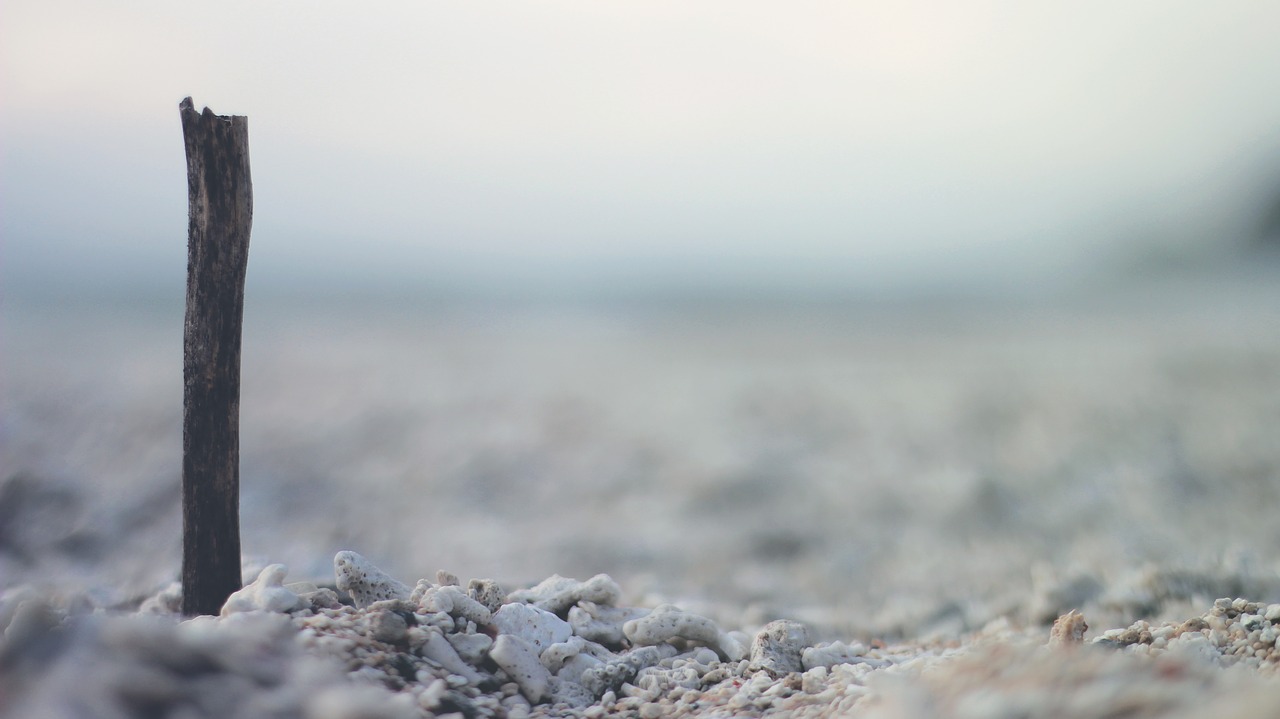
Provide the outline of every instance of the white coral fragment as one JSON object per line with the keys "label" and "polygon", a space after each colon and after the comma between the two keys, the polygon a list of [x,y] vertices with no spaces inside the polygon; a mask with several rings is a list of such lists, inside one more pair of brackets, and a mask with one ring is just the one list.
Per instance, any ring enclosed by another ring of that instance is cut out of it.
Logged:
{"label": "white coral fragment", "polygon": [[254,611],[262,611],[287,613],[299,608],[303,603],[297,594],[283,586],[283,580],[288,570],[284,564],[271,564],[262,570],[255,581],[230,596],[221,609],[221,616],[226,617],[236,613]]}
{"label": "white coral fragment", "polygon": [[435,630],[430,630],[421,651],[423,656],[436,662],[450,672],[463,677],[473,684],[478,684],[482,679],[481,675],[461,657],[451,642],[446,639],[445,635]]}
{"label": "white coral fragment", "polygon": [[806,672],[817,667],[829,668],[836,665],[866,663],[878,666],[883,663],[865,657],[866,647],[857,641],[850,645],[840,641],[828,642],[804,649],[802,653],[802,666]]}
{"label": "white coral fragment", "polygon": [[558,615],[564,615],[572,607],[582,602],[589,602],[609,606],[616,604],[621,596],[621,588],[608,574],[598,574],[583,582],[557,575],[550,577],[532,588],[513,592],[508,596],[508,601],[530,603],[539,608]]}
{"label": "white coral fragment", "polygon": [[340,551],[335,555],[334,564],[337,588],[351,595],[353,601],[358,608],[365,608],[374,602],[395,599],[408,600],[413,592],[409,587],[388,575],[363,556],[353,551]]}
{"label": "white coral fragment", "polygon": [[[569,681],[581,684],[583,675],[586,671],[603,665],[603,660],[592,655],[584,653],[580,653],[566,659],[554,674],[563,681]],[[547,659],[544,652],[543,663],[547,665]]]}
{"label": "white coral fragment", "polygon": [[576,635],[605,646],[617,648],[625,644],[626,638],[623,628],[626,622],[643,617],[649,611],[641,608],[610,607],[584,601],[569,609],[568,620]]}
{"label": "white coral fragment", "polygon": [[531,703],[536,704],[547,694],[551,680],[551,675],[541,662],[537,653],[530,643],[519,636],[512,634],[500,634],[494,643],[489,656],[517,685],[522,693]]}
{"label": "white coral fragment", "polygon": [[462,659],[472,665],[480,665],[484,660],[492,646],[493,642],[492,638],[484,634],[469,634],[452,633],[444,635]]}
{"label": "white coral fragment", "polygon": [[507,602],[505,592],[498,583],[490,579],[471,579],[467,586],[467,595],[476,600],[492,612],[495,611]]}
{"label": "white coral fragment", "polygon": [[493,614],[490,624],[500,635],[515,635],[526,641],[535,650],[535,656],[554,644],[568,641],[573,632],[569,624],[555,615],[531,605],[516,603],[510,603],[503,606]]}
{"label": "white coral fragment", "polygon": [[808,628],[802,623],[790,620],[777,620],[765,625],[756,635],[751,646],[751,666],[777,673],[791,673],[803,671],[802,652],[810,646]]}
{"label": "white coral fragment", "polygon": [[422,611],[429,613],[443,612],[456,617],[462,617],[478,625],[486,625],[491,621],[492,615],[488,608],[470,596],[457,585],[430,586],[424,587],[424,582],[420,581],[413,593]]}
{"label": "white coral fragment", "polygon": [[682,639],[700,643],[712,649],[724,661],[739,661],[746,655],[741,643],[725,633],[710,619],[684,611],[673,605],[665,604],[659,606],[646,616],[626,622],[623,629],[627,638],[640,647],[667,643],[674,639]]}
{"label": "white coral fragment", "polygon": [[577,636],[572,636],[567,641],[553,644],[542,651],[540,659],[545,667],[553,674],[557,674],[566,661],[582,653],[586,648],[586,640]]}

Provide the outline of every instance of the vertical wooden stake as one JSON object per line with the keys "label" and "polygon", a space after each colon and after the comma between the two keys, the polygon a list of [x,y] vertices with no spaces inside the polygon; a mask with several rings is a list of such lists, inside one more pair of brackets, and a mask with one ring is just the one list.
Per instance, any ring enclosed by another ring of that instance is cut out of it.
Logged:
{"label": "vertical wooden stake", "polygon": [[238,452],[240,362],[243,295],[252,217],[252,194],[248,149],[247,117],[214,115],[207,107],[197,114],[189,97],[179,103],[187,163],[189,203],[188,266],[184,341],[183,494],[183,563],[182,568],[183,614],[217,614],[228,596],[241,588]]}

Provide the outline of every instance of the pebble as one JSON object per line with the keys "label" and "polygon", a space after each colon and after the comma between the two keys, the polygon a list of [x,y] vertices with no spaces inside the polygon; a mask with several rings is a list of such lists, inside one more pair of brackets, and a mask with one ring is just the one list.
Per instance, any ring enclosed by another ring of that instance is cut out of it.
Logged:
{"label": "pebble", "polygon": [[586,649],[586,640],[577,636],[571,636],[568,640],[550,645],[540,654],[540,660],[550,673],[556,674],[567,661],[577,656]]}
{"label": "pebble", "polygon": [[756,635],[751,646],[750,662],[752,667],[765,670],[774,674],[783,674],[804,671],[802,655],[804,650],[810,647],[809,628],[800,622],[789,620],[777,620],[765,625]]}
{"label": "pebble", "polygon": [[810,694],[815,694],[819,693],[824,689],[828,673],[827,667],[823,665],[819,665],[804,672],[802,680],[802,690]]}
{"label": "pebble", "polygon": [[467,586],[467,595],[480,603],[492,612],[507,603],[506,594],[498,583],[490,579],[471,579]]}
{"label": "pebble", "polygon": [[419,702],[422,707],[429,710],[438,707],[448,689],[448,685],[444,679],[436,678],[431,678],[427,687],[419,696]]}
{"label": "pebble", "polygon": [[452,633],[445,636],[447,641],[451,644],[459,656],[468,663],[474,666],[481,664],[487,656],[494,640],[487,635],[480,633]]}
{"label": "pebble", "polygon": [[719,627],[709,619],[684,611],[672,604],[663,604],[645,616],[626,622],[623,628],[625,636],[636,645],[647,646],[668,643],[675,639],[682,639],[701,643],[716,652],[720,659],[727,661],[737,661],[745,656],[742,646],[737,640],[721,631]]}
{"label": "pebble", "polygon": [[421,651],[423,656],[434,661],[446,670],[455,675],[465,678],[467,682],[479,684],[483,678],[480,673],[462,658],[451,643],[440,632],[432,630],[428,633],[428,637],[422,646]]}
{"label": "pebble", "polygon": [[802,668],[807,671],[817,667],[831,667],[837,665],[871,661],[864,657],[866,649],[862,644],[856,643],[849,645],[840,641],[824,643],[804,649],[802,653]]}
{"label": "pebble", "polygon": [[646,609],[636,608],[603,606],[589,601],[582,601],[576,606],[570,608],[567,613],[567,618],[575,634],[589,640],[608,647],[618,648],[628,643],[624,630],[625,624],[649,613]]}
{"label": "pebble", "polygon": [[222,607],[220,614],[225,617],[238,612],[261,611],[287,613],[300,608],[305,604],[298,595],[282,584],[288,570],[284,564],[272,564],[262,569],[255,581],[230,595]]}
{"label": "pebble", "polygon": [[490,657],[519,687],[522,694],[532,703],[538,703],[547,695],[551,679],[550,672],[542,665],[536,652],[532,645],[520,636],[508,633],[499,635],[489,653]]}
{"label": "pebble", "polygon": [[1081,644],[1088,627],[1083,615],[1078,610],[1073,610],[1059,617],[1054,623],[1050,633],[1049,646],[1065,646]]}
{"label": "pebble", "polygon": [[364,608],[377,601],[396,599],[409,600],[413,591],[406,585],[391,577],[361,555],[353,551],[339,551],[334,558],[335,575],[337,587],[350,595],[357,608]]}
{"label": "pebble", "polygon": [[424,585],[425,579],[411,594],[410,601],[417,603],[420,610],[427,613],[446,613],[454,617],[460,617],[480,625],[490,624],[493,615],[485,605],[472,598],[457,585]]}
{"label": "pebble", "polygon": [[584,582],[555,575],[550,577],[532,588],[513,592],[508,596],[508,602],[525,602],[557,615],[563,615],[572,607],[581,602],[589,602],[599,605],[610,606],[616,604],[621,596],[621,590],[615,581],[606,574],[599,574]]}
{"label": "pebble", "polygon": [[[96,617],[73,623],[65,610],[34,598],[6,605],[7,639],[0,646],[0,661],[16,651],[53,657],[28,667],[12,664],[15,716],[59,714],[41,708],[87,704],[86,691],[108,712],[130,716],[129,702],[147,702],[150,714],[173,715],[184,701],[195,716],[281,715],[280,706],[299,707],[288,716],[400,717],[463,716],[469,719],[768,715],[804,718],[868,714],[895,719],[968,715],[1015,716],[1037,707],[1073,707],[1071,716],[1100,716],[1121,705],[1143,715],[1169,715],[1168,707],[1221,699],[1250,676],[1280,678],[1280,606],[1232,598],[1216,601],[1203,615],[1178,622],[1138,621],[1086,641],[1084,615],[1073,611],[1058,619],[1055,643],[1096,648],[1071,652],[1044,649],[1042,629],[1019,629],[1014,622],[990,622],[970,637],[889,644],[810,643],[809,628],[791,620],[772,621],[750,635],[724,631],[711,620],[669,604],[650,610],[619,606],[619,593],[600,574],[585,583],[556,576],[491,608],[498,591],[490,580],[471,580],[464,592],[457,577],[443,573],[409,591],[353,552],[344,565],[335,559],[335,577],[358,606],[324,606],[301,596],[327,591],[308,584],[282,585],[283,568],[265,570],[251,586],[285,589],[301,600],[293,613],[257,607],[177,624],[172,616]],[[1267,717],[1278,696],[1250,704],[1268,709],[1240,716]],[[44,677],[80,675],[72,691]],[[51,638],[78,632],[94,637],[69,644]],[[65,649],[88,641],[95,661],[86,664],[84,652]],[[80,662],[60,670],[49,663]]]}
{"label": "pebble", "polygon": [[372,635],[376,640],[390,644],[396,644],[406,639],[408,634],[408,624],[404,617],[393,611],[382,609],[369,614],[369,620]]}
{"label": "pebble", "polygon": [[553,644],[567,641],[574,634],[571,625],[554,614],[532,605],[512,602],[504,605],[492,614],[491,625],[497,633],[517,636],[528,642],[534,651],[539,654]]}

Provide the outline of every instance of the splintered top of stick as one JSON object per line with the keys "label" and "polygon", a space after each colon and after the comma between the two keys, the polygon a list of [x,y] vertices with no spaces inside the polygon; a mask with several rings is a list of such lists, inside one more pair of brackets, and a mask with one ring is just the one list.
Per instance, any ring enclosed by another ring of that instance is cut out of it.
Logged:
{"label": "splintered top of stick", "polygon": [[198,114],[204,117],[217,118],[229,122],[238,121],[242,122],[246,120],[246,116],[234,115],[222,116],[224,115],[217,115],[206,105],[201,113],[196,113],[192,97],[187,95],[180,103],[180,113],[188,113]]}

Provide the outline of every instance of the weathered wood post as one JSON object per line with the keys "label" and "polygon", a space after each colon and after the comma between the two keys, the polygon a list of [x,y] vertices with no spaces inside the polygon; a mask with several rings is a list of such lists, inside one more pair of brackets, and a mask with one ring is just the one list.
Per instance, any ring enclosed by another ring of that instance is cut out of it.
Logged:
{"label": "weathered wood post", "polygon": [[239,391],[243,295],[252,217],[252,197],[246,116],[216,116],[206,107],[201,114],[195,111],[190,96],[179,104],[186,153],[189,205],[188,264],[184,341],[183,495],[183,551],[182,580],[183,614],[217,614],[228,596],[241,588],[239,516]]}

